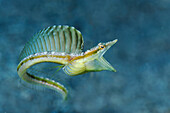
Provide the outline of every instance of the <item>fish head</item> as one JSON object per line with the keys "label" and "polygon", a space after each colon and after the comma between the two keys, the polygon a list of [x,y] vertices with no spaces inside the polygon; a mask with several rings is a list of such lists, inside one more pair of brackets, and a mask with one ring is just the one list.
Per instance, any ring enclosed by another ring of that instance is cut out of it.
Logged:
{"label": "fish head", "polygon": [[86,61],[86,70],[89,71],[98,71],[107,70],[116,72],[116,71],[109,62],[107,62],[103,56],[110,47],[114,45],[117,41],[117,39],[115,39],[115,40],[107,42],[108,43],[100,43],[94,48],[96,49],[92,51],[94,51],[91,55],[90,61],[89,59],[87,63]]}
{"label": "fish head", "polygon": [[98,49],[97,53],[99,56],[100,57],[104,55],[106,51],[118,41],[116,38],[115,40],[107,42],[108,43],[100,43],[97,45]]}

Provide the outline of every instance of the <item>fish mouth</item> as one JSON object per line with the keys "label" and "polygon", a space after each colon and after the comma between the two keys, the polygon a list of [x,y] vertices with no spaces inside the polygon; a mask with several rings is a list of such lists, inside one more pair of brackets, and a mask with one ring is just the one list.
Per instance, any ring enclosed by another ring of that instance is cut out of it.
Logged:
{"label": "fish mouth", "polygon": [[116,39],[112,41],[106,43],[106,46],[101,55],[102,57],[104,55],[106,51],[118,41],[118,39]]}
{"label": "fish mouth", "polygon": [[101,64],[103,64],[103,65],[107,70],[111,71],[116,72],[116,68],[115,70],[113,67],[103,56],[108,49],[115,44],[118,40],[116,39],[112,41],[106,43],[106,47],[102,53],[99,59],[100,59]]}

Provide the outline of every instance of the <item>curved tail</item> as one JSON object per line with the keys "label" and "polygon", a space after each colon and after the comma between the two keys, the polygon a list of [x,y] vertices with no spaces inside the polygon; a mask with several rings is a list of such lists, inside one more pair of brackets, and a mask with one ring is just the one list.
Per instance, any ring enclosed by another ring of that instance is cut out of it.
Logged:
{"label": "curved tail", "polygon": [[66,88],[61,84],[53,80],[47,79],[49,78],[44,78],[36,76],[33,75],[27,72],[27,69],[31,67],[33,65],[38,64],[36,63],[49,62],[57,63],[62,64],[59,62],[65,62],[61,60],[56,60],[56,58],[44,56],[40,56],[36,57],[35,56],[31,56],[31,57],[26,58],[22,60],[19,64],[17,68],[18,74],[22,80],[26,81],[27,82],[32,84],[39,85],[43,86],[56,91],[60,93],[61,95],[62,93],[63,98],[66,99],[67,97],[68,92]]}
{"label": "curved tail", "polygon": [[42,87],[47,87],[48,88],[56,91],[60,93],[61,94],[62,94],[64,100],[66,100],[68,92],[66,88],[61,84],[60,83],[53,80],[51,80],[47,78],[38,77],[31,74],[27,72],[23,74],[22,77],[23,80],[32,84],[39,85],[44,86]]}

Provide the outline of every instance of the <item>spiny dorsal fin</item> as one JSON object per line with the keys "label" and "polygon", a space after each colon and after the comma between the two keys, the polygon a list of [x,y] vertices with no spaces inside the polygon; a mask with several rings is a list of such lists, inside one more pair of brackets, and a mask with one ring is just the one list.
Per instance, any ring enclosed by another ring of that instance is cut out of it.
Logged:
{"label": "spiny dorsal fin", "polygon": [[33,36],[31,40],[26,44],[20,55],[20,60],[21,60],[27,56],[31,55],[32,54],[49,51],[62,52],[64,52],[68,54],[75,53],[75,54],[79,54],[82,52],[83,46],[83,38],[80,31],[79,31],[73,27],[65,26],[53,26],[46,28],[42,30]]}

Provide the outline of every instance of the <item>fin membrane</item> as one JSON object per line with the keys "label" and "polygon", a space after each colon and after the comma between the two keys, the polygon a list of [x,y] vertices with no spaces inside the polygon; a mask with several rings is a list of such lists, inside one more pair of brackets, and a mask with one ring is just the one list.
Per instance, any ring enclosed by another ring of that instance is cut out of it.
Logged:
{"label": "fin membrane", "polygon": [[24,58],[32,54],[43,52],[55,51],[56,52],[64,52],[69,54],[72,53],[76,53],[78,54],[82,52],[83,46],[83,42],[84,44],[83,38],[80,31],[79,31],[73,27],[65,26],[53,26],[46,28],[42,30],[33,36],[31,40],[28,42],[27,42],[20,55],[19,61],[20,59],[20,61]]}

